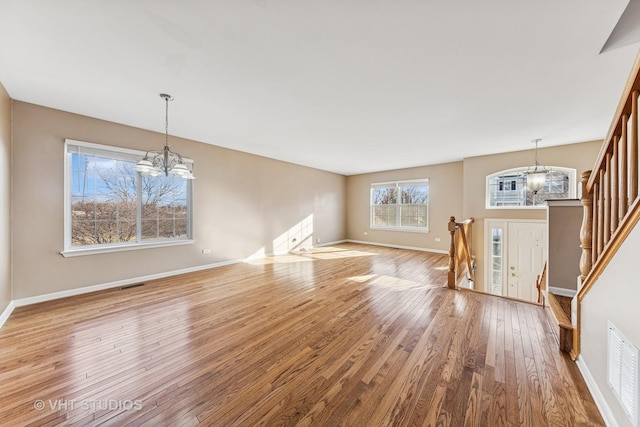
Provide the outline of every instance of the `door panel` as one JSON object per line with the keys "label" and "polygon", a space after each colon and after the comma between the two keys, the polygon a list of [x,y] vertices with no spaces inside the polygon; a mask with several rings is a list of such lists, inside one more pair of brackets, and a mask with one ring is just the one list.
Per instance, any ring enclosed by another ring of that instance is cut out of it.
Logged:
{"label": "door panel", "polygon": [[546,255],[546,225],[542,223],[510,222],[508,226],[507,287],[507,295],[509,296],[536,302],[537,298],[535,283],[537,275],[541,272]]}

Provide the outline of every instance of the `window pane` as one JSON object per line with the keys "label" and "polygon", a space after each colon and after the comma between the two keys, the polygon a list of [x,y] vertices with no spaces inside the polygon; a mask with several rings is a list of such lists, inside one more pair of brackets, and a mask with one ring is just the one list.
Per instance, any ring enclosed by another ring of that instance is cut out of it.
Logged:
{"label": "window pane", "polygon": [[560,168],[552,170],[546,175],[546,181],[544,187],[535,194],[530,191],[526,188],[526,172],[528,168],[525,167],[508,171],[503,174],[499,173],[487,179],[487,203],[489,207],[511,207],[516,208],[526,206],[537,206],[544,205],[547,199],[566,199],[571,197],[572,181],[575,177],[575,171],[571,172],[571,169]]}
{"label": "window pane", "polygon": [[491,228],[492,244],[491,261],[490,292],[497,295],[502,295],[502,271],[503,267],[502,250],[502,242],[503,232],[502,228]]}
{"label": "window pane", "polygon": [[426,204],[428,201],[428,188],[426,184],[425,185],[421,185],[401,186],[401,204]]}
{"label": "window pane", "polygon": [[428,225],[428,182],[424,181],[402,181],[394,183],[372,185],[371,192],[371,226],[383,228],[414,229],[418,228],[427,229]]}
{"label": "window pane", "polygon": [[135,238],[136,204],[136,173],[133,169],[135,163],[81,154],[72,154],[72,192],[71,197],[72,245],[76,246],[128,242]]}
{"label": "window pane", "polygon": [[397,190],[395,187],[391,188],[384,187],[380,188],[373,188],[372,202],[374,205],[385,204],[396,204],[397,200]]}
{"label": "window pane", "polygon": [[396,206],[382,205],[384,206],[374,206],[373,211],[373,220],[374,226],[381,227],[390,227],[396,225]]}
{"label": "window pane", "polygon": [[537,205],[544,204],[545,199],[565,199],[569,198],[570,189],[569,180],[569,175],[565,172],[553,170],[546,175],[546,179],[544,187],[537,193],[535,203]]}
{"label": "window pane", "polygon": [[[179,238],[186,236],[187,212],[187,189],[188,181],[174,176],[163,176],[157,177],[143,176],[142,181],[142,239]],[[179,219],[183,225],[177,225]]]}
{"label": "window pane", "polygon": [[526,190],[525,192],[526,181],[523,175],[518,174],[505,175],[496,176],[489,179],[488,186],[490,206],[525,206],[526,200]]}
{"label": "window pane", "polygon": [[138,235],[144,239],[169,239],[190,237],[190,189],[191,181],[172,176],[144,177],[137,173],[134,168],[138,159],[134,154],[121,150],[89,144],[85,145],[67,144],[69,175],[68,187],[70,204],[67,208],[69,213],[71,227],[66,229],[71,248],[91,245],[130,243],[138,243]]}
{"label": "window pane", "polygon": [[501,254],[501,247],[500,243],[493,243],[493,248],[492,255],[495,256],[500,256]]}

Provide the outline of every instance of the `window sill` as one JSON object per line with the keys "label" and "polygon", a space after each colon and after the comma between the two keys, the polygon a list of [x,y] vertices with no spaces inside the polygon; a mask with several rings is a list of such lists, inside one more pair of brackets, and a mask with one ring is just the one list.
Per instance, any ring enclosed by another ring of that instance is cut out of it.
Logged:
{"label": "window sill", "polygon": [[525,206],[486,206],[485,209],[490,210],[534,210],[538,209],[539,210],[548,208],[546,204],[543,205]]}
{"label": "window sill", "polygon": [[408,228],[380,227],[370,227],[370,230],[387,231],[409,232],[416,233],[429,233],[429,229],[427,228]]}
{"label": "window sill", "polygon": [[195,243],[195,239],[181,239],[181,240],[158,242],[144,243],[125,245],[112,246],[70,249],[60,252],[63,257],[72,257],[90,255],[109,253],[136,250],[154,248],[172,246],[188,245]]}

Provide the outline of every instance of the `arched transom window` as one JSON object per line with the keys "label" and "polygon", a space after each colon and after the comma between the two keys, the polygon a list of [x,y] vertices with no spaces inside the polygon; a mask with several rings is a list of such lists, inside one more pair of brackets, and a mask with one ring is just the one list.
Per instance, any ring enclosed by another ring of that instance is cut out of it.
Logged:
{"label": "arched transom window", "polygon": [[535,194],[526,188],[526,175],[527,167],[521,167],[497,172],[486,177],[486,205],[487,209],[501,208],[514,209],[535,207],[544,205],[547,199],[570,199],[576,197],[576,170],[562,167],[547,167],[551,170],[547,175],[544,187]]}

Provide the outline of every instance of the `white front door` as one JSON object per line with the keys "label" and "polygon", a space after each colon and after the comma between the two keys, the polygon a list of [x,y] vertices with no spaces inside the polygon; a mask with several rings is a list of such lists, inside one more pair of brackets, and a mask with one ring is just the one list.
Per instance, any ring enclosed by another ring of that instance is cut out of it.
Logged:
{"label": "white front door", "polygon": [[546,224],[530,222],[508,222],[507,245],[507,292],[508,296],[535,302],[537,299],[536,278],[541,272],[546,256]]}

